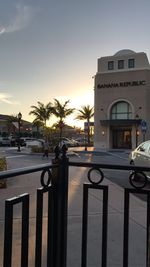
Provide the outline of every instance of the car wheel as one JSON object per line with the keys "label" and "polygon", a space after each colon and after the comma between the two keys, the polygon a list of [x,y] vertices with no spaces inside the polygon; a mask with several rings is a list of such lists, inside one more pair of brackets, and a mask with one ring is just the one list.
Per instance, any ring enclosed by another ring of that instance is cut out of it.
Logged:
{"label": "car wheel", "polygon": [[[136,172],[132,170],[130,173],[130,174],[135,173],[132,177],[132,180],[137,182],[140,181],[140,177],[141,179],[140,174],[139,176],[137,172],[136,174]],[[133,160],[132,160],[129,162],[131,163],[129,164],[134,166],[135,165]]]}

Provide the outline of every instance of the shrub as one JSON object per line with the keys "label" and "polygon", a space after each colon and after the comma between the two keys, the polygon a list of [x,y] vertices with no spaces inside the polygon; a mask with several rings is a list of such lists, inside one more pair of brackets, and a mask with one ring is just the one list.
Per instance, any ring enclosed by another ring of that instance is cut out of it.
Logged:
{"label": "shrub", "polygon": [[[6,158],[4,157],[0,157],[0,171],[8,170],[7,169],[7,165]],[[7,184],[6,183],[6,179],[2,179],[1,181],[0,179],[0,188],[6,188]]]}
{"label": "shrub", "polygon": [[43,148],[41,147],[36,146],[32,146],[31,149],[32,152],[37,153],[43,153]]}

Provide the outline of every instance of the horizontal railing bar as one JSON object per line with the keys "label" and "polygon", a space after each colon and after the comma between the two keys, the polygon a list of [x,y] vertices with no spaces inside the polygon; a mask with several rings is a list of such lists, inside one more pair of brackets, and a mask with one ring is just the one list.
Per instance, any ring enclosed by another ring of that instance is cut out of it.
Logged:
{"label": "horizontal railing bar", "polygon": [[[69,161],[68,164],[69,166],[82,167],[94,168],[105,169],[122,170],[126,170],[141,171],[149,171],[150,173],[150,167],[141,166],[127,165],[109,164],[101,164],[89,162],[77,162]],[[32,173],[49,169],[57,168],[58,166],[58,164],[52,165],[54,164],[41,164],[37,166],[33,166],[16,169],[9,170],[3,171],[0,172],[0,180],[5,178],[9,178],[26,174]]]}
{"label": "horizontal railing bar", "polygon": [[56,163],[55,165],[49,164],[41,164],[37,166],[33,166],[21,168],[4,171],[1,171],[0,174],[0,180],[2,179],[9,178],[22,175],[36,172],[41,171],[48,169],[53,169],[59,166]]}
{"label": "horizontal railing bar", "polygon": [[19,195],[8,199],[6,200],[9,204],[10,201],[11,205],[13,205],[17,204],[23,201],[23,199],[25,199],[27,195],[27,193],[26,193]]}
{"label": "horizontal railing bar", "polygon": [[75,162],[71,161],[73,162],[69,162],[69,166],[84,167],[94,168],[109,169],[122,170],[126,170],[143,171],[149,171],[150,173],[150,167],[141,166],[129,165],[131,164],[126,165],[110,164],[103,164],[84,162]]}

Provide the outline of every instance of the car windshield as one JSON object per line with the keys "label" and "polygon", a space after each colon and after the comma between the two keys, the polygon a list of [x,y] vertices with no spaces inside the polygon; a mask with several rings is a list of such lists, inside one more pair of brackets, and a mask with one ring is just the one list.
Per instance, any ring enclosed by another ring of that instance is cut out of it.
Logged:
{"label": "car windshield", "polygon": [[150,143],[148,142],[146,142],[142,144],[138,147],[138,151],[143,151],[144,152],[149,151],[150,145]]}

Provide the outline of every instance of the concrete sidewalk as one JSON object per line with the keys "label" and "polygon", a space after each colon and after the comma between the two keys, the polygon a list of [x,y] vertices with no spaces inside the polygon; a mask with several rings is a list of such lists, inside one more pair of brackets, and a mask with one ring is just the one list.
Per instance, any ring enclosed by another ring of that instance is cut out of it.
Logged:
{"label": "concrete sidewalk", "polygon": [[[80,168],[74,171],[71,167],[70,173],[71,181],[69,187],[68,219],[68,251],[67,260],[68,264],[67,267],[74,267],[81,266],[81,253],[82,221],[82,212],[83,190],[83,183],[87,181],[87,170],[81,171]],[[124,189],[116,184],[105,178],[102,184],[107,185],[109,189],[108,206],[108,262],[107,267],[123,267],[123,234],[124,212]],[[129,267],[146,267],[146,224],[147,220],[146,216],[147,212],[147,207],[146,203],[138,198],[134,195],[131,195],[130,202],[130,216],[129,227],[130,231],[129,246]],[[90,189],[89,196],[89,202],[88,209],[89,213],[88,220],[88,234],[87,257],[87,267],[100,267],[101,259],[101,255],[102,223],[102,202],[103,198],[101,190],[94,190]],[[23,147],[19,153],[16,148],[10,150],[18,154],[22,153],[31,154],[30,150]],[[32,267],[32,264],[28,265]]]}
{"label": "concrete sidewalk", "polygon": [[[108,262],[107,267],[123,267],[123,243],[124,203],[124,189],[105,178],[103,184],[108,185],[109,189],[108,223]],[[131,194],[130,203],[130,214],[129,229],[130,233],[129,244],[129,267],[146,267],[146,218],[147,208],[145,202],[136,197]],[[68,267],[73,267],[80,266],[81,250],[81,242],[82,230],[81,226],[82,218],[82,199],[83,193],[81,183],[79,186],[76,180],[71,184],[69,194],[70,198],[69,203],[68,236]],[[88,262],[87,266],[99,267],[101,260],[101,249],[102,227],[102,193],[98,190],[90,190],[89,197],[89,201],[88,232],[87,258]],[[71,198],[71,191],[75,190],[74,198]]]}

